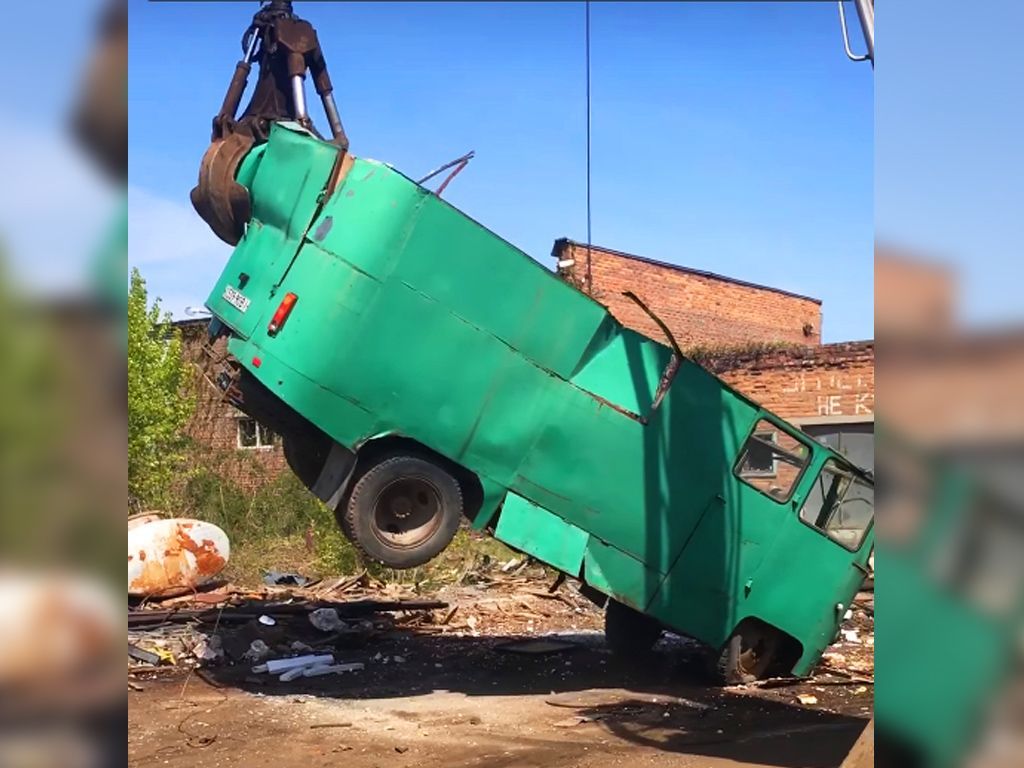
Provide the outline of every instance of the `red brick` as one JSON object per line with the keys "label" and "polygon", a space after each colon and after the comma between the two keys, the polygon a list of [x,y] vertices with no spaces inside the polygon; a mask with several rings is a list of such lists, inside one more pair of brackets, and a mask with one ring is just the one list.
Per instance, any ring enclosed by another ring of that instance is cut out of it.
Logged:
{"label": "red brick", "polygon": [[553,254],[559,261],[572,263],[557,270],[563,278],[601,303],[625,326],[658,340],[667,341],[657,326],[637,304],[623,295],[628,290],[634,292],[668,327],[681,347],[746,344],[752,342],[775,342],[805,344],[819,344],[821,336],[821,304],[819,300],[706,272],[679,267],[595,246],[589,247],[566,240],[556,241]]}

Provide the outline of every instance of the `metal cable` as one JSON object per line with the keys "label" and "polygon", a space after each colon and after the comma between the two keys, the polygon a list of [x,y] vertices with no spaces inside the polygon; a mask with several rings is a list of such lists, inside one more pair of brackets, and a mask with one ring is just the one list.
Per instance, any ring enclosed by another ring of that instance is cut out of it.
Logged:
{"label": "metal cable", "polygon": [[593,295],[593,287],[591,261],[592,223],[591,182],[592,130],[591,93],[590,33],[590,0],[585,0],[585,58],[586,80],[586,231],[587,251],[586,282],[588,294]]}

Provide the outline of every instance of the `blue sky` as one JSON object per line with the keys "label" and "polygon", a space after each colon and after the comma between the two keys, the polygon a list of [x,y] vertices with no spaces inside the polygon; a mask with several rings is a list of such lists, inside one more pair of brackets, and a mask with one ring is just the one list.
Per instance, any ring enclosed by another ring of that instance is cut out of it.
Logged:
{"label": "blue sky", "polygon": [[1017,0],[989,0],[967,4],[921,0],[902,0],[884,3],[876,18],[880,30],[876,98],[876,229],[878,237],[951,265],[960,277],[962,319],[973,326],[1024,322],[1024,302],[1021,298],[1024,270],[1024,101],[1021,97],[1024,69],[1020,54],[1020,31],[1024,26],[1024,5]]}
{"label": "blue sky", "polygon": [[[591,6],[593,93],[593,241],[598,244],[822,298],[826,341],[873,336],[873,75],[868,65],[849,62],[843,53],[833,3],[595,3]],[[453,203],[549,267],[552,242],[561,236],[585,240],[585,113],[582,3],[296,3],[296,10],[317,26],[354,154],[388,161],[414,177],[473,148],[478,156],[444,193]],[[188,201],[209,129],[240,50],[239,40],[256,3],[148,3],[132,0],[130,16],[130,257],[176,315],[187,305],[201,305],[228,253],[192,211]]]}
{"label": "blue sky", "polygon": [[46,29],[46,53],[40,55],[38,35],[11,34],[8,51],[13,60],[32,62],[24,74],[5,78],[5,99],[0,109],[0,162],[6,183],[0,185],[0,267],[33,294],[54,295],[79,292],[87,286],[97,249],[107,242],[119,200],[119,192],[107,181],[71,138],[67,126],[85,62],[95,41],[95,29],[100,0],[83,0],[74,3],[38,4],[19,8],[19,22],[27,27]]}

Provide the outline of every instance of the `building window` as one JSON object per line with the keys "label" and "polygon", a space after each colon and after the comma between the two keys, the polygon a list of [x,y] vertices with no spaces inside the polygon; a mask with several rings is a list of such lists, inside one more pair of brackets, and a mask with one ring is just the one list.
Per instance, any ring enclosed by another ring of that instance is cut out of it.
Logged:
{"label": "building window", "polygon": [[742,449],[734,469],[736,475],[749,485],[779,502],[789,501],[798,481],[810,459],[810,447],[766,419],[762,419],[757,422]]}
{"label": "building window", "polygon": [[278,442],[277,436],[273,431],[249,417],[242,417],[237,419],[237,446],[241,449],[273,448]]}

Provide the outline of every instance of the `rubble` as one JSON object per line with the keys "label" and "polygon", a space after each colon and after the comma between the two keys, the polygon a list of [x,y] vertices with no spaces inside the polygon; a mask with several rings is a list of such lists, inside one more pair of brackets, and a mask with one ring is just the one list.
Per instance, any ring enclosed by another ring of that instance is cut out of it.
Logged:
{"label": "rubble", "polygon": [[[171,597],[161,600],[153,595],[139,601],[128,613],[129,675],[146,675],[173,664],[183,668],[252,667],[253,674],[268,673],[286,682],[302,678],[354,672],[364,668],[361,662],[339,662],[334,654],[337,649],[362,647],[374,637],[404,624],[414,624],[416,618],[449,609],[447,602],[421,599],[400,589],[376,590],[376,594],[390,599],[372,599],[360,580],[349,579],[315,589],[311,587],[285,589],[273,587],[250,591],[227,584],[209,587],[209,591]],[[342,591],[350,592],[352,600],[328,599]]]}
{"label": "rubble", "polygon": [[252,641],[248,649],[243,655],[243,660],[254,662],[260,662],[270,654],[271,649],[263,640],[257,639]]}
{"label": "rubble", "polygon": [[[556,584],[551,573],[524,560],[503,573],[501,559],[488,566],[457,571],[451,585],[439,589],[380,582],[365,573],[320,581],[302,588],[261,585],[251,590],[227,583],[181,597],[138,602],[130,613],[129,641],[146,651],[172,653],[177,663],[145,664],[130,660],[129,688],[136,707],[154,717],[165,717],[161,696],[206,696],[195,685],[210,685],[239,705],[229,718],[226,706],[188,722],[198,740],[212,734],[203,723],[225,717],[231,732],[249,727],[252,710],[284,714],[298,729],[322,728],[325,739],[359,740],[380,726],[360,708],[324,706],[321,702],[372,702],[382,698],[429,697],[433,691],[467,692],[479,703],[479,693],[513,694],[519,703],[539,698],[566,711],[538,715],[530,728],[549,728],[553,737],[602,733],[633,726],[667,733],[674,739],[726,740],[742,729],[775,728],[779,721],[799,727],[817,727],[815,717],[868,718],[873,704],[873,594],[861,592],[818,666],[807,678],[782,677],[727,689],[709,685],[697,641],[666,632],[649,663],[617,662],[603,639],[603,611],[578,592],[573,583]],[[487,710],[451,713],[442,707],[453,728],[491,730]],[[193,649],[211,645],[211,637],[219,637],[223,658],[197,659]],[[261,672],[272,660],[293,667]],[[842,630],[855,630],[860,643],[848,642]],[[676,685],[686,686],[691,699],[678,698]],[[309,663],[309,657],[326,657],[331,663]],[[405,757],[419,756],[419,741]],[[351,751],[349,743],[327,751]],[[272,626],[260,620],[261,615],[274,619]],[[250,737],[264,738],[258,727]],[[472,732],[460,730],[469,742]]]}
{"label": "rubble", "polygon": [[153,652],[144,649],[130,643],[128,644],[128,656],[132,659],[139,661],[145,664],[156,666],[160,664],[161,660],[160,656]]}
{"label": "rubble", "polygon": [[339,618],[336,608],[323,608],[312,611],[309,615],[309,619],[311,624],[318,629],[325,632],[335,632],[347,628],[348,625]]}
{"label": "rubble", "polygon": [[[452,679],[484,675],[519,677],[526,668],[553,692],[576,678],[618,673],[618,667],[603,641],[603,612],[570,585],[549,590],[550,575],[539,568],[503,573],[501,562],[474,572],[464,581],[425,596],[410,586],[376,582],[365,574],[320,582],[305,588],[262,587],[252,591],[225,584],[204,593],[139,604],[129,614],[129,641],[150,653],[163,652],[175,657],[178,665],[136,663],[129,668],[136,681],[198,666],[201,677],[214,685],[261,691],[280,686],[296,692],[351,690],[374,691],[406,686],[449,687]],[[818,668],[807,678],[782,677],[719,690],[731,695],[774,700],[792,708],[828,711],[845,708],[860,715],[870,709],[873,686],[873,595],[862,592]],[[701,649],[697,642],[668,633],[658,645],[659,662],[681,670],[696,659]],[[259,620],[261,615],[273,618],[272,626]]]}
{"label": "rubble", "polygon": [[192,652],[195,657],[201,661],[214,662],[221,660],[224,656],[221,637],[215,634],[201,638],[199,642],[193,647]]}

